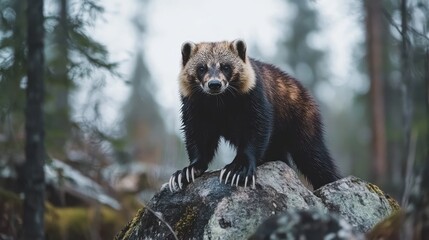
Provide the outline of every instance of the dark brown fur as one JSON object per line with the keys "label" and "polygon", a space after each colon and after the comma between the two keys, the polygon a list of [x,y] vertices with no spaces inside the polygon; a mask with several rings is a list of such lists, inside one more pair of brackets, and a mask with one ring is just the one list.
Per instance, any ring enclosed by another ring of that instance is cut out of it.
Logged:
{"label": "dark brown fur", "polygon": [[256,166],[265,162],[279,160],[287,162],[289,153],[297,167],[309,180],[313,187],[317,188],[338,179],[339,175],[324,143],[321,119],[317,105],[304,87],[296,80],[276,67],[250,58],[246,55],[246,44],[240,40],[229,42],[201,43],[185,43],[182,47],[182,68],[179,78],[182,105],[182,119],[187,149],[191,164],[187,167],[173,174],[171,182],[176,183],[180,186],[189,181],[182,178],[192,169],[199,176],[206,170],[216,151],[221,136],[237,148],[237,154],[233,161],[224,168],[225,172],[229,173],[225,180],[231,175],[231,184],[236,184],[255,175]]}

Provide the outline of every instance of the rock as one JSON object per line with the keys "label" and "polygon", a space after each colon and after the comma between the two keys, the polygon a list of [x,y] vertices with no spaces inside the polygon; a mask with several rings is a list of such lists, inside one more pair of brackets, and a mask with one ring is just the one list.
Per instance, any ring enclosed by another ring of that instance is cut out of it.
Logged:
{"label": "rock", "polygon": [[[337,213],[346,220],[355,220],[349,223],[359,230],[371,229],[374,219],[379,218],[377,222],[393,211],[384,195],[376,193],[368,187],[364,188],[367,183],[354,177],[343,179],[319,189],[316,196],[302,184],[294,171],[282,162],[270,162],[258,167],[258,176],[255,189],[228,186],[219,182],[219,171],[206,173],[180,191],[171,193],[166,184],[162,187],[160,192],[156,194],[143,210],[117,235],[116,239],[175,239],[175,235],[180,239],[247,239],[264,220],[273,215],[282,213],[291,210],[316,209],[322,214],[327,214],[329,210]],[[354,201],[348,200],[347,190],[351,192]],[[369,222],[359,221],[365,217],[372,218]],[[355,210],[346,211],[346,204]],[[376,212],[376,216],[368,216]]]}
{"label": "rock", "polygon": [[364,235],[358,232],[348,223],[344,220],[339,218],[336,214],[330,214],[325,212],[321,212],[317,210],[289,210],[288,212],[278,215],[272,216],[259,226],[255,233],[248,240],[263,240],[268,239],[272,240],[299,239],[326,239],[349,240],[364,240]]}
{"label": "rock", "polygon": [[354,227],[361,232],[367,232],[381,220],[387,217],[395,211],[399,209],[398,203],[392,198],[384,193],[375,185],[364,181],[355,177],[351,176],[326,185],[313,193],[320,198],[329,211],[337,213]]}

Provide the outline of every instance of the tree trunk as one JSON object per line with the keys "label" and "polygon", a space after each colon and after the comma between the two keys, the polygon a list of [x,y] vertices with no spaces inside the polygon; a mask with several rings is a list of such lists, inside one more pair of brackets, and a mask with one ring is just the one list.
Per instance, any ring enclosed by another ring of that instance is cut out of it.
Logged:
{"label": "tree trunk", "polygon": [[382,0],[366,0],[365,5],[367,14],[366,19],[367,47],[367,53],[370,83],[370,96],[372,135],[372,148],[373,152],[372,169],[371,173],[374,180],[377,184],[383,184],[386,179],[387,166],[386,157],[385,117],[384,104],[384,96],[382,80],[382,69],[383,65],[382,56],[382,10]]}
{"label": "tree trunk", "polygon": [[403,105],[402,112],[404,135],[404,145],[402,157],[402,163],[401,165],[403,170],[401,178],[404,179],[406,174],[405,170],[406,170],[408,156],[410,151],[411,128],[412,124],[412,108],[413,106],[411,102],[411,84],[410,63],[410,59],[409,54],[410,48],[408,34],[408,15],[407,0],[401,0],[401,5],[400,9],[401,15],[401,34],[402,38],[401,47],[401,70],[402,84],[401,88],[403,96]]}
{"label": "tree trunk", "polygon": [[26,160],[24,164],[24,196],[23,235],[24,239],[44,239],[44,197],[45,193],[44,174],[44,162],[45,158],[44,145],[44,129],[43,112],[42,108],[44,96],[44,31],[43,0],[28,0],[27,17],[28,31],[27,40],[28,48],[26,100],[26,107],[25,111],[26,123],[26,139],[25,152]]}

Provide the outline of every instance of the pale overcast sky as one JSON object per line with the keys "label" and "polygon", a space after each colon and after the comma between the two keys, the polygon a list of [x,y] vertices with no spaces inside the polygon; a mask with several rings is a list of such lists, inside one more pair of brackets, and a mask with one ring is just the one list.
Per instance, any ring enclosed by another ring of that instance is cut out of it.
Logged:
{"label": "pale overcast sky", "polygon": [[[134,58],[138,50],[144,51],[148,67],[157,86],[157,99],[163,108],[170,130],[178,131],[179,125],[179,101],[177,77],[180,64],[180,47],[183,42],[189,40],[196,42],[207,41],[229,40],[240,38],[246,40],[249,46],[256,45],[262,50],[267,62],[272,62],[271,58],[276,51],[275,46],[279,36],[279,23],[285,24],[285,19],[293,17],[293,8],[284,5],[284,0],[258,0],[254,1],[242,0],[219,0],[215,1],[203,0],[153,0],[148,4],[145,12],[141,12],[140,0],[111,0],[102,2],[106,10],[103,20],[99,22],[94,30],[95,37],[106,45],[110,51],[112,59],[121,61],[119,69],[126,79],[132,73]],[[366,87],[362,82],[350,76],[356,74],[355,67],[351,59],[353,47],[364,38],[363,33],[354,9],[360,6],[352,1],[332,0],[310,1],[316,9],[320,10],[321,22],[323,31],[312,39],[313,44],[329,51],[330,70],[333,78],[315,94],[324,101],[339,99],[335,87],[346,86],[350,89],[357,89]],[[112,124],[118,119],[120,108],[128,96],[129,90],[122,80],[108,78],[104,94],[110,99],[102,108],[105,117],[104,121],[106,125]],[[145,41],[140,40],[131,21],[138,14],[147,17],[147,29]]]}

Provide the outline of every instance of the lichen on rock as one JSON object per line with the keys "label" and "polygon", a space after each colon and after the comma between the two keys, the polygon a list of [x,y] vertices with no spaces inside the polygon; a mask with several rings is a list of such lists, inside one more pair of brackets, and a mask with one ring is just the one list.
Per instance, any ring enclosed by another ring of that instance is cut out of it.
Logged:
{"label": "lichen on rock", "polygon": [[175,223],[174,229],[176,230],[177,234],[178,237],[181,238],[185,236],[189,236],[189,234],[191,231],[194,224],[194,222],[198,212],[196,207],[194,206],[188,206],[185,208],[185,212],[176,224]]}

